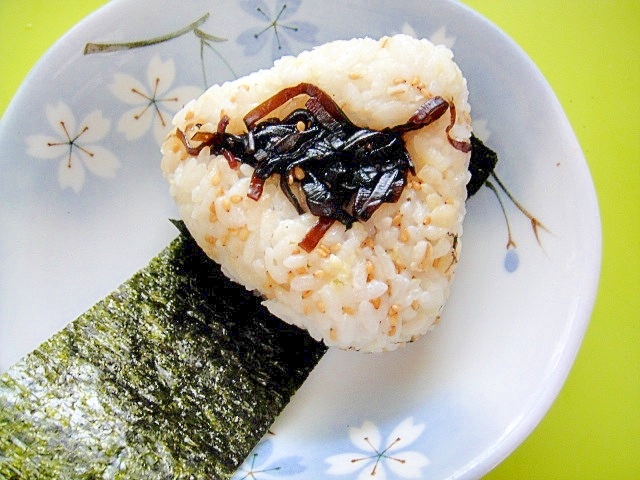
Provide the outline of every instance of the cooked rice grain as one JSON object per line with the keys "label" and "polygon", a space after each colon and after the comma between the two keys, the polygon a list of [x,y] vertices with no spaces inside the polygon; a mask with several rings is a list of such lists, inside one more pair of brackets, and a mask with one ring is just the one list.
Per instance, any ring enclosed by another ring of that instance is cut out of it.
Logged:
{"label": "cooked rice grain", "polygon": [[[281,191],[276,177],[268,180],[258,202],[245,196],[253,169],[245,164],[233,170],[223,156],[211,156],[207,147],[195,158],[187,155],[174,131],[164,142],[162,168],[182,218],[198,243],[230,278],[261,294],[270,311],[285,321],[308,330],[311,335],[331,346],[362,351],[387,351],[420,337],[437,323],[447,297],[460,252],[469,156],[451,147],[444,132],[450,117],[446,114],[431,125],[404,135],[406,146],[416,166],[417,175],[411,177],[398,203],[382,205],[367,222],[355,224],[348,230],[337,221],[310,254],[297,245],[317,219],[309,213],[299,215]],[[379,129],[405,123],[425,100],[438,95],[455,104],[458,119],[450,134],[457,139],[469,139],[471,124],[466,83],[449,49],[403,35],[376,40],[364,39],[331,42],[294,57],[283,57],[271,68],[225,84],[213,86],[199,98],[188,103],[174,118],[174,126],[187,133],[200,123],[200,129],[214,132],[222,114],[230,116],[229,132],[239,134],[245,130],[242,118],[248,111],[282,89],[303,82],[312,83],[329,93],[356,125]],[[301,106],[304,98],[290,103]]]}

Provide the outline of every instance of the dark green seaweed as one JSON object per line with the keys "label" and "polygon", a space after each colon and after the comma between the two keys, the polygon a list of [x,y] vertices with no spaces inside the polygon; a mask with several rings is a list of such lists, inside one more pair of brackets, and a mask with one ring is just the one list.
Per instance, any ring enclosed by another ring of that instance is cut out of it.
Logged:
{"label": "dark green seaweed", "polygon": [[268,313],[256,295],[229,281],[184,232],[143,269],[0,377],[0,478],[58,479],[63,478],[229,478],[264,434],[327,349],[298,328],[288,326]]}
{"label": "dark green seaweed", "polygon": [[484,144],[482,141],[472,134],[470,139],[472,147],[469,168],[471,174],[471,178],[467,185],[467,198],[473,196],[485,183],[492,174],[498,161],[498,157],[496,153]]}

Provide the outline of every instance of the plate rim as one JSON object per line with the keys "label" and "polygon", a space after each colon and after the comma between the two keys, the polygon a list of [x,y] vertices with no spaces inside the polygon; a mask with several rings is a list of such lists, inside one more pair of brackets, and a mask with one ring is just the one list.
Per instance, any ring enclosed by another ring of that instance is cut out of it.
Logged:
{"label": "plate rim", "polygon": [[[570,341],[566,342],[553,370],[556,374],[553,380],[530,407],[529,412],[524,418],[514,424],[512,429],[504,436],[500,438],[500,443],[469,469],[463,468],[453,475],[454,477],[487,473],[502,461],[526,439],[544,417],[556,399],[566,381],[577,356],[590,321],[597,295],[602,263],[602,225],[596,190],[583,152],[572,127],[555,93],[542,73],[523,49],[510,37],[494,23],[470,7],[455,0],[440,0],[462,9],[475,16],[501,35],[502,39],[519,52],[520,56],[528,62],[531,71],[536,73],[539,82],[543,85],[555,102],[560,113],[567,123],[580,156],[579,170],[588,195],[585,199],[593,216],[591,220],[598,237],[591,239],[589,275],[581,279],[582,298],[571,322]],[[114,0],[101,6],[76,24],[48,48],[28,73],[7,106],[0,120],[0,136],[13,116],[13,111],[29,86],[27,80],[48,61],[52,51],[58,50],[68,37],[84,27],[95,18],[100,18],[106,10],[118,8],[120,4],[125,4],[134,1],[148,3],[150,0]]]}

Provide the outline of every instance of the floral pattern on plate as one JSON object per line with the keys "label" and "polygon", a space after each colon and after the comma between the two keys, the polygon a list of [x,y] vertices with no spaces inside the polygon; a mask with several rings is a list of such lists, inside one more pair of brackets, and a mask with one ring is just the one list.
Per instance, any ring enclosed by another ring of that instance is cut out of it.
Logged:
{"label": "floral pattern on plate", "polygon": [[397,478],[407,479],[412,478],[424,478],[423,468],[429,465],[430,461],[426,456],[416,450],[406,450],[409,446],[418,440],[425,430],[425,424],[415,424],[413,418],[409,417],[396,426],[384,439],[378,427],[372,421],[366,421],[359,427],[348,428],[349,438],[358,451],[332,455],[324,460],[331,466],[327,469],[327,474],[336,475],[348,475],[358,473],[357,480],[363,480],[371,478],[386,480],[389,472]]}
{"label": "floral pattern on plate", "polygon": [[[465,257],[474,259],[455,281],[456,296],[427,347],[414,344],[391,358],[402,365],[389,375],[388,362],[375,366],[376,377],[364,386],[356,375],[331,384],[341,393],[352,393],[354,383],[364,394],[386,395],[404,406],[394,415],[386,405],[363,412],[355,409],[339,421],[326,413],[341,415],[343,396],[312,426],[308,415],[286,417],[287,432],[264,438],[236,474],[236,479],[309,478],[373,478],[418,478],[459,471],[446,469],[455,457],[457,470],[468,467],[476,473],[486,471],[486,461],[470,448],[484,441],[501,442],[505,435],[528,428],[514,423],[550,397],[537,387],[557,371],[558,359],[576,354],[562,343],[583,321],[561,309],[576,298],[583,302],[585,224],[584,190],[566,202],[567,189],[574,190],[583,162],[570,130],[532,68],[501,36],[454,2],[346,2],[334,4],[273,0],[247,0],[239,3],[223,0],[194,1],[190,9],[177,8],[170,1],[120,0],[107,4],[119,24],[95,22],[75,31],[62,56],[48,58],[51,68],[36,71],[17,109],[11,113],[20,130],[4,132],[7,179],[21,172],[41,195],[26,194],[18,182],[1,184],[14,203],[30,202],[28,212],[41,213],[55,201],[59,209],[38,218],[42,233],[19,236],[24,215],[6,215],[12,222],[0,232],[0,239],[12,256],[0,254],[5,271],[27,273],[6,281],[12,299],[29,285],[29,296],[85,291],[85,277],[56,274],[71,256],[75,263],[68,272],[102,271],[101,256],[115,269],[111,277],[98,275],[92,295],[109,290],[157,251],[158,243],[149,242],[172,212],[157,164],[159,140],[177,106],[212,82],[219,83],[270,65],[274,56],[296,52],[333,39],[404,32],[453,47],[458,61],[470,80],[477,136],[501,150],[500,179],[548,223],[555,235],[542,235],[543,225],[519,215],[511,203],[497,203],[489,186],[469,203],[465,229]],[[477,62],[474,55],[491,47],[500,48],[511,74],[514,67],[522,86]],[[313,412],[333,401],[325,386],[337,376],[320,365],[313,386]],[[146,222],[135,239],[138,255],[119,263],[129,252],[107,234],[140,225],[143,215]],[[42,259],[28,256],[42,247],[53,260],[50,275],[38,291],[28,272],[41,268]],[[28,301],[12,301],[10,315],[19,321],[12,334],[34,316]],[[126,198],[144,197],[151,203],[128,214],[123,212]],[[516,120],[518,111],[525,111],[540,121],[525,129]],[[407,371],[424,382],[399,382],[397,373]],[[469,440],[464,449],[454,444],[462,430]],[[502,209],[517,215],[506,229]],[[60,310],[60,326],[71,318],[66,306]],[[533,235],[518,235],[518,249],[511,235],[533,228]],[[149,7],[164,13],[148,23]],[[520,363],[501,362],[505,350]],[[362,374],[350,359],[343,369]],[[447,396],[446,408],[438,408],[439,395]],[[545,302],[532,300],[531,286]],[[485,423],[485,410],[485,398],[492,416]],[[77,312],[86,306],[77,300],[73,306]],[[333,421],[329,434],[321,425]],[[40,245],[27,242],[47,237]],[[335,21],[336,8],[344,21]],[[434,424],[446,416],[446,425]],[[535,239],[540,234],[544,250]]]}
{"label": "floral pattern on plate", "polygon": [[301,462],[303,457],[296,455],[273,458],[273,440],[269,439],[270,434],[267,434],[267,438],[262,440],[235,473],[231,480],[265,480],[290,476],[294,476],[305,471],[306,467]]}
{"label": "floral pattern on plate", "polygon": [[26,138],[27,154],[35,158],[59,160],[57,171],[58,181],[62,189],[69,188],[78,193],[83,187],[86,177],[86,170],[97,176],[109,178],[115,177],[117,169],[120,168],[120,161],[111,151],[99,144],[109,132],[111,121],[103,116],[102,111],[96,110],[90,113],[78,124],[75,116],[68,104],[60,100],[57,105],[46,105],[45,114],[53,135],[41,134],[31,135]]}
{"label": "floral pattern on plate", "polygon": [[255,55],[268,45],[270,45],[271,56],[274,60],[284,55],[292,54],[293,50],[290,41],[302,42],[311,45],[316,43],[317,25],[310,22],[302,21],[296,15],[302,0],[280,0],[271,6],[263,0],[243,0],[239,3],[241,8],[256,20],[262,23],[258,26],[250,28],[244,31],[238,36],[236,41],[243,46],[245,55]]}
{"label": "floral pattern on plate", "polygon": [[121,116],[117,124],[117,130],[123,134],[127,140],[133,140],[142,137],[150,128],[158,145],[162,143],[169,127],[172,116],[187,102],[203,93],[200,88],[192,86],[179,86],[169,91],[175,79],[175,63],[173,59],[163,61],[156,55],[150,60],[146,74],[146,84],[128,74],[120,73],[114,75],[114,81],[109,85],[109,89],[117,99],[133,107]]}

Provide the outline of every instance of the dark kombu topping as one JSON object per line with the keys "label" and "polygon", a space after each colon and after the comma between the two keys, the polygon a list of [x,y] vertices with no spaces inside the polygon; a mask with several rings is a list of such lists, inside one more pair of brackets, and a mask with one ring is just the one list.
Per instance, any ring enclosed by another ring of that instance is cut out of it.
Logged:
{"label": "dark kombu topping", "polygon": [[[284,89],[249,112],[244,118],[247,133],[236,135],[225,132],[230,118],[223,116],[215,133],[197,132],[189,139],[178,129],[178,135],[190,155],[197,155],[207,146],[214,155],[223,154],[233,169],[241,162],[255,168],[247,195],[254,200],[260,199],[265,181],[275,174],[279,175],[280,188],[301,215],[305,211],[291,188],[292,183],[298,183],[310,212],[320,218],[299,244],[305,251],[312,251],[335,220],[341,222],[348,228],[356,221],[367,221],[381,204],[397,202],[406,184],[409,172],[415,175],[414,165],[406,149],[403,134],[426,126],[436,121],[449,110],[450,122],[445,131],[451,147],[464,152],[472,151],[472,143],[451,138],[450,131],[456,120],[455,105],[438,96],[428,99],[406,123],[381,130],[375,130],[356,126],[326,92],[312,84],[302,83],[296,86]],[[298,108],[283,118],[264,118],[289,100],[301,95],[308,95],[305,108]]]}

